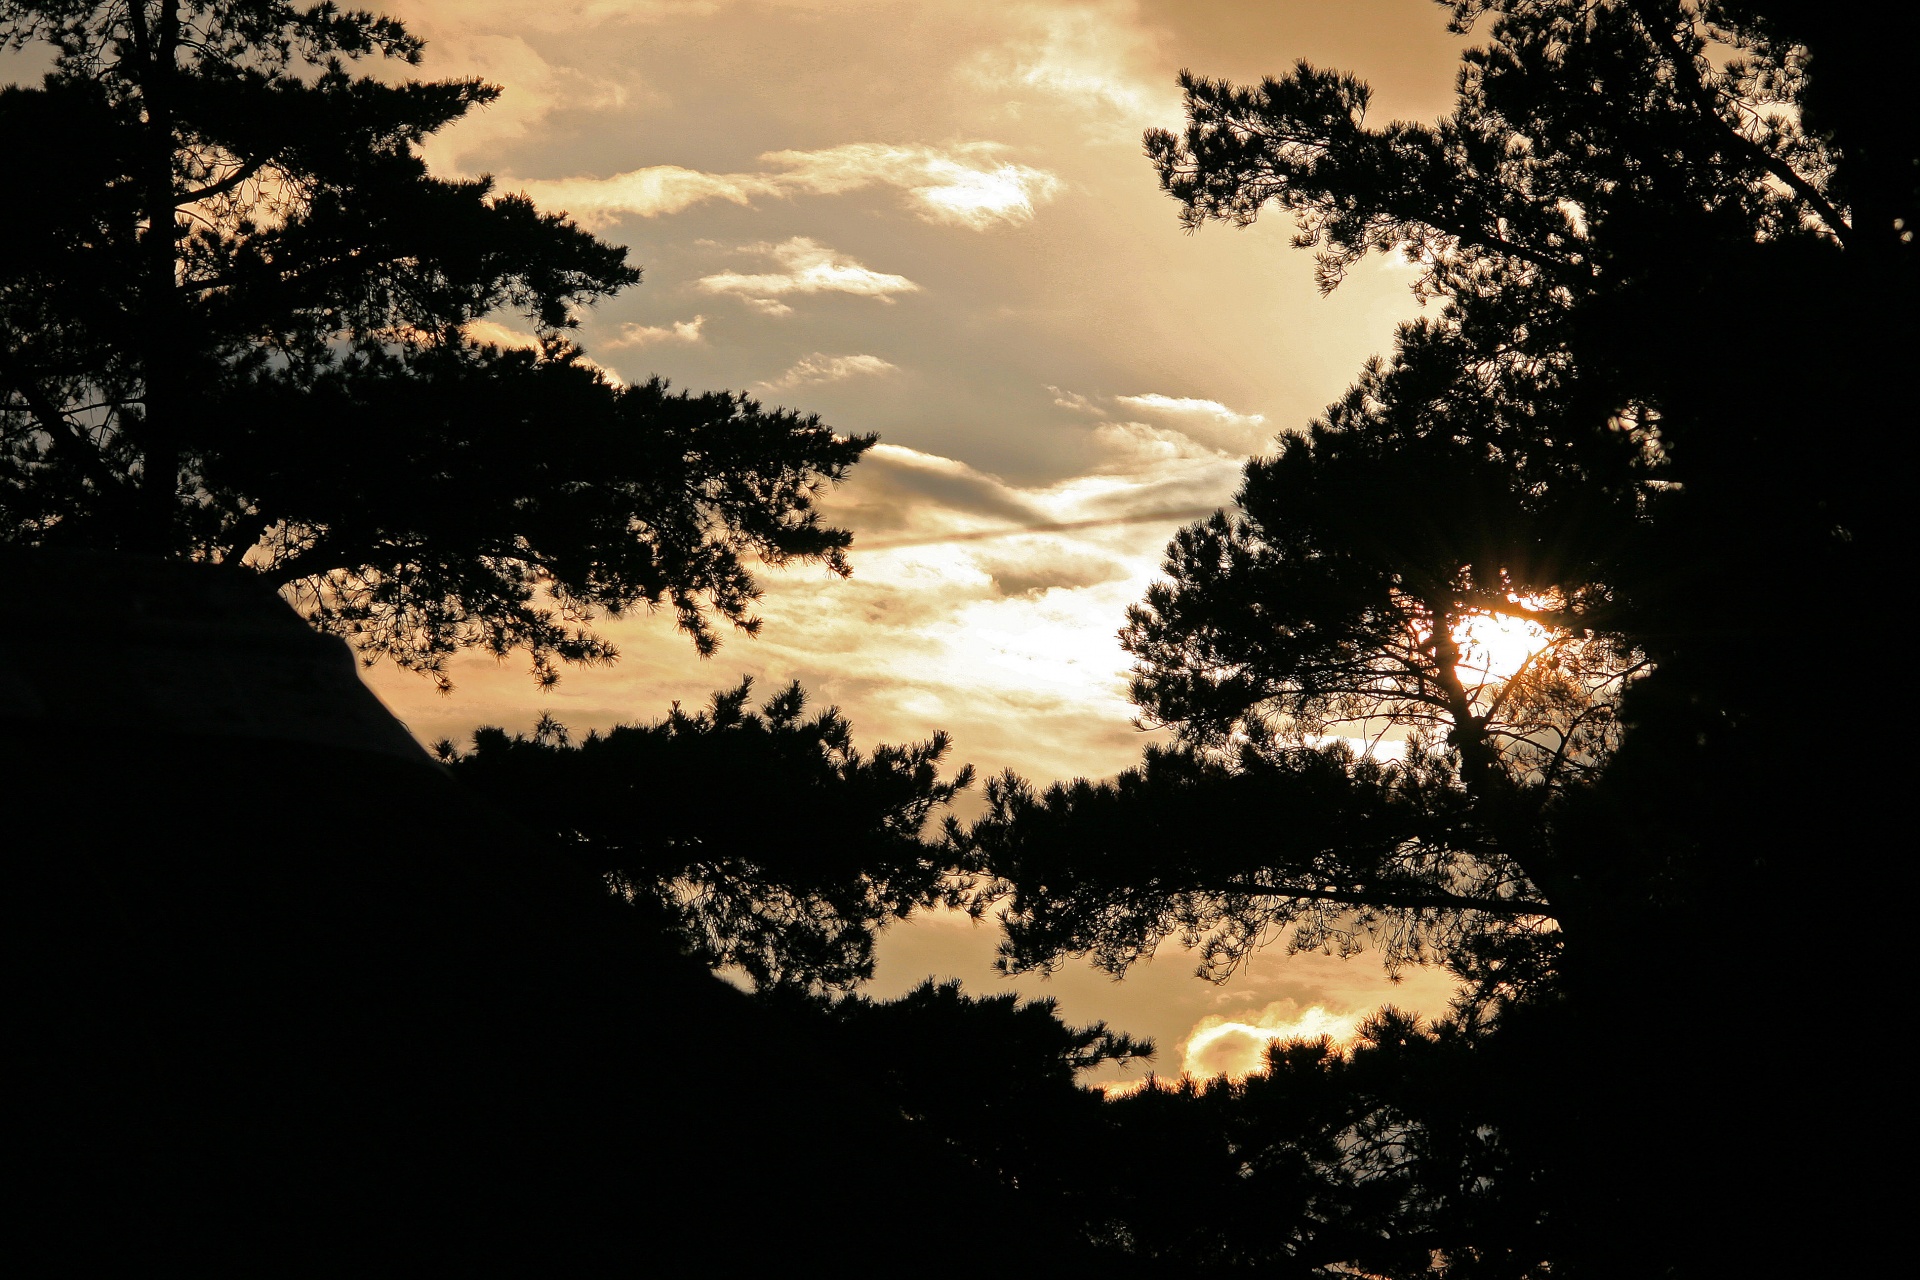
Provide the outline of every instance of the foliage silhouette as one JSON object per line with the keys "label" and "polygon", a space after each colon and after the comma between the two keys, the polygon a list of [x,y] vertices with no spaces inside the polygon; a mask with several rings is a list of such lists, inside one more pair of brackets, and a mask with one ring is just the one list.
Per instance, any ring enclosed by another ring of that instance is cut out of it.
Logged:
{"label": "foliage silhouette", "polygon": [[1432,1028],[1389,1007],[1369,1018],[1345,1050],[1323,1039],[1274,1044],[1264,1072],[1204,1086],[1192,1080],[1146,1088],[1110,1103],[1113,1125],[1135,1158],[1182,1171],[1177,1191],[1159,1196],[1136,1190],[1125,1201],[1133,1252],[1156,1260],[1278,1275],[1431,1274],[1439,1257],[1452,1258],[1443,1275],[1521,1275],[1540,1255],[1544,1202],[1530,1182],[1535,1173],[1491,1121],[1512,1113],[1498,1105],[1495,1082],[1477,1038],[1455,1021]]}
{"label": "foliage silhouette", "polygon": [[1007,934],[999,964],[1010,971],[1050,968],[1064,954],[1084,953],[1117,976],[1169,936],[1201,954],[1201,973],[1222,979],[1254,950],[1285,936],[1289,947],[1356,955],[1371,939],[1389,965],[1465,959],[1505,940],[1536,956],[1526,969],[1505,966],[1485,994],[1509,998],[1542,979],[1541,966],[1559,945],[1553,906],[1528,895],[1524,875],[1497,850],[1481,847],[1471,860],[1460,851],[1472,838],[1473,806],[1459,783],[1457,762],[1442,751],[1416,750],[1396,764],[1356,755],[1344,745],[1286,750],[1269,741],[1223,759],[1182,746],[1149,749],[1141,766],[1108,783],[1055,784],[1041,793],[1016,776],[990,782],[988,810],[963,841],[972,859],[999,878],[975,889],[974,909],[1004,902]]}
{"label": "foliage silhouette", "polygon": [[[1250,461],[1236,511],[1185,529],[1123,637],[1138,661],[1133,693],[1151,721],[1177,727],[1186,749],[1227,770],[1295,760],[1328,732],[1414,731],[1406,765],[1344,758],[1335,792],[1377,777],[1423,792],[1450,785],[1463,812],[1442,814],[1456,859],[1496,858],[1486,878],[1568,926],[1591,905],[1551,839],[1555,806],[1592,791],[1622,744],[1621,725],[1686,681],[1734,709],[1769,699],[1730,637],[1727,597],[1804,572],[1832,584],[1861,578],[1885,445],[1865,431],[1825,449],[1791,447],[1806,421],[1887,404],[1900,381],[1868,369],[1900,328],[1880,265],[1912,271],[1904,217],[1859,224],[1820,185],[1853,165],[1841,137],[1762,109],[1810,94],[1821,55],[1782,45],[1765,18],[1737,6],[1499,4],[1488,47],[1468,53],[1457,114],[1438,126],[1364,126],[1365,86],[1308,66],[1252,90],[1185,76],[1191,124],[1184,138],[1150,132],[1147,146],[1188,221],[1250,222],[1270,200],[1300,215],[1302,245],[1320,246],[1326,286],[1370,248],[1410,253],[1440,314],[1401,329],[1391,361],[1371,363],[1350,395],[1272,457]],[[1846,336],[1819,349],[1864,376],[1780,385],[1760,377],[1765,347],[1742,354],[1719,345],[1708,327],[1741,291],[1763,286]],[[1537,652],[1515,677],[1474,672],[1470,625],[1497,613],[1544,627]],[[1335,889],[1385,901],[1408,886],[1363,889],[1370,876],[1327,869]],[[1161,777],[1171,795],[1190,782],[1162,753],[1128,787]],[[1718,69],[1703,54],[1709,37],[1747,52]],[[1789,408],[1752,423],[1754,385]],[[1271,865],[1241,841],[1222,867]],[[1412,833],[1361,840],[1366,857]],[[1646,336],[1709,329],[1689,345]],[[1873,272],[1854,264],[1854,244],[1872,246]],[[1007,782],[998,801],[1011,812],[1019,788]],[[1710,273],[1718,292],[1692,291]]]}
{"label": "foliage silhouette", "polygon": [[[1725,1027],[1767,1026],[1778,1002],[1865,1008],[1839,962],[1817,957],[1755,991],[1723,978],[1770,931],[1807,919],[1834,849],[1871,849],[1888,803],[1845,752],[1805,748],[1806,700],[1785,694],[1792,636],[1895,579],[1897,423],[1911,416],[1920,133],[1873,48],[1914,44],[1911,12],[1876,28],[1800,4],[1516,1],[1449,5],[1461,31],[1486,18],[1485,43],[1464,55],[1456,112],[1436,125],[1368,125],[1364,84],[1308,65],[1248,88],[1186,74],[1188,129],[1149,133],[1146,147],[1187,226],[1250,223],[1271,204],[1294,214],[1327,289],[1369,251],[1404,253],[1432,309],[1317,422],[1248,465],[1237,508],[1183,531],[1124,634],[1145,719],[1175,728],[1179,742],[1113,783],[1035,790],[1012,776],[993,781],[969,850],[996,878],[975,905],[1008,902],[1007,966],[1038,969],[1080,951],[1119,971],[1168,936],[1198,947],[1217,974],[1269,941],[1347,949],[1370,933],[1392,963],[1438,958],[1469,982],[1459,1023],[1507,1087],[1484,1123],[1529,1160],[1493,1178],[1491,1199],[1543,1207],[1522,1241],[1517,1217],[1385,1260],[1329,1259],[1384,1274],[1739,1274],[1820,1265],[1823,1236],[1758,1230],[1797,1214],[1860,1223],[1876,1201],[1850,1136],[1872,1130],[1833,1068],[1786,1061],[1694,1020],[1707,1007]],[[1495,614],[1539,627],[1539,651],[1513,676],[1474,656],[1475,628]],[[1647,1155],[1683,1131],[1717,1135],[1680,1169]],[[1665,1048],[1657,1070],[1620,1063],[1620,1029]],[[1367,758],[1326,738],[1404,739],[1404,759]],[[1820,665],[1839,672],[1871,651],[1841,634]],[[1417,1245],[1427,1229],[1411,1207],[1381,1228]],[[1846,856],[1841,879],[1878,884],[1883,867]],[[1779,341],[1756,339],[1752,317],[1784,326]]]}
{"label": "foliage silhouette", "polygon": [[875,932],[914,907],[952,900],[962,891],[944,842],[924,838],[935,815],[973,781],[970,765],[943,781],[939,768],[951,745],[945,733],[908,746],[882,745],[866,756],[853,745],[850,723],[833,707],[809,717],[797,682],[771,697],[757,712],[749,706],[750,678],[713,696],[707,709],[689,715],[676,704],[667,718],[652,724],[621,726],[573,744],[565,728],[547,719],[528,737],[482,728],[466,755],[443,743],[440,751],[459,778],[486,794],[538,797],[538,815],[527,820],[602,876],[623,896],[651,907],[692,952],[714,966],[734,966],[757,984],[841,989],[872,975]]}
{"label": "foliage silhouette", "polygon": [[1062,1022],[1052,999],[1023,1002],[1011,993],[977,997],[964,994],[959,983],[928,981],[897,999],[878,1002],[856,994],[814,1004],[840,1051],[864,1066],[865,1085],[916,1129],[960,1155],[970,1169],[1017,1194],[1022,1213],[1071,1223],[1086,1244],[1112,1246],[1099,1229],[1097,1207],[1108,1187],[1107,1119],[1099,1093],[1078,1085],[1077,1073],[1110,1062],[1126,1062],[1152,1054],[1152,1045],[1109,1030],[1103,1023],[1079,1028]]}
{"label": "foliage silhouette", "polygon": [[[44,48],[54,64],[41,86],[0,88],[0,131],[33,192],[0,213],[0,539],[15,545],[111,549],[255,569],[289,594],[318,626],[350,637],[368,662],[387,657],[444,681],[445,657],[464,646],[526,653],[543,683],[564,663],[611,660],[615,650],[586,624],[598,613],[668,603],[703,653],[715,646],[714,617],[751,631],[756,587],[744,559],[817,561],[843,574],[848,534],[820,523],[813,500],[872,444],[734,393],[674,394],[659,380],[623,387],[585,359],[568,337],[582,308],[638,281],[623,252],[491,182],[431,177],[415,146],[499,94],[480,81],[394,81],[352,69],[364,60],[417,64],[423,45],[392,18],[285,0],[150,0],[129,4],[8,0],[0,6],[0,43]],[[523,347],[486,341],[517,314],[532,330]]]}
{"label": "foliage silhouette", "polygon": [[1389,1008],[1372,1016],[1345,1048],[1322,1039],[1271,1045],[1266,1070],[1239,1081],[1156,1081],[1107,1101],[1072,1081],[1077,1068],[1136,1057],[1147,1048],[1099,1028],[1061,1024],[1050,1000],[1022,1004],[1012,995],[970,998],[954,983],[927,983],[895,1001],[871,1001],[855,995],[831,1003],[782,990],[762,999],[827,1021],[829,1043],[864,1068],[867,1089],[993,1184],[1014,1191],[1007,1212],[1061,1224],[1109,1267],[1179,1269],[1184,1274],[1324,1275],[1344,1264],[1370,1274],[1426,1274],[1438,1252],[1454,1257],[1445,1275],[1521,1276],[1542,1257],[1555,1227],[1550,1166],[1507,1134],[1519,1089],[1540,1062],[1508,1063],[1471,1022],[1453,1017],[1433,1026]]}

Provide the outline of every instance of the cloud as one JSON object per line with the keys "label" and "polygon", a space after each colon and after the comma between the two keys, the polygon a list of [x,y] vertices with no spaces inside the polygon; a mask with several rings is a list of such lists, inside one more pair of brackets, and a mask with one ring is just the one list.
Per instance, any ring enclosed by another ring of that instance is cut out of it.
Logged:
{"label": "cloud", "polygon": [[475,342],[509,349],[542,350],[541,338],[532,333],[518,330],[494,321],[482,319],[469,322],[461,328],[465,336]]}
{"label": "cloud", "polygon": [[738,295],[750,305],[769,314],[784,315],[792,309],[776,300],[783,295],[835,292],[872,297],[891,303],[894,294],[919,291],[920,286],[905,277],[871,270],[806,237],[795,237],[779,244],[742,245],[742,251],[772,257],[782,270],[748,275],[729,270],[701,278],[696,285],[709,293]]}
{"label": "cloud", "polygon": [[671,322],[663,326],[648,326],[635,323],[622,323],[617,338],[599,343],[601,348],[616,349],[675,342],[691,344],[703,341],[703,327],[706,319],[705,315],[696,315],[692,320]]}
{"label": "cloud", "polygon": [[1244,454],[1258,449],[1270,435],[1265,415],[1237,413],[1218,401],[1188,397],[1172,397],[1156,393],[1115,396],[1116,402],[1178,430],[1190,438],[1232,452]]}
{"label": "cloud", "polygon": [[819,151],[782,151],[769,153],[761,159],[789,170],[779,180],[797,189],[832,195],[873,185],[890,186],[907,193],[923,218],[983,230],[998,223],[1016,224],[1032,219],[1036,203],[1051,199],[1061,184],[1050,172],[996,160],[1004,146],[989,142],[969,142],[942,148],[857,142]]}
{"label": "cloud", "polygon": [[[541,351],[545,347],[539,336],[490,320],[482,319],[469,322],[462,327],[463,334],[472,341],[509,350]],[[607,380],[617,386],[625,385],[625,380],[618,371],[577,353],[573,358],[577,364],[597,371]]]}
{"label": "cloud", "polygon": [[978,85],[992,90],[1024,90],[1052,99],[1080,115],[1087,131],[1101,141],[1136,145],[1142,128],[1179,122],[1180,106],[1154,56],[1154,42],[1138,21],[1137,6],[1130,0],[1101,0],[1095,3],[1026,8],[1027,30],[994,49],[980,52],[968,65],[964,74]]}
{"label": "cloud", "polygon": [[657,217],[672,214],[706,201],[718,200],[745,205],[761,197],[788,198],[797,195],[838,195],[875,186],[901,191],[921,219],[980,230],[1030,221],[1038,204],[1051,200],[1062,185],[1052,173],[999,159],[1006,147],[992,142],[964,142],[942,147],[857,142],[815,151],[784,150],[765,153],[759,160],[772,168],[762,172],[718,174],[669,165],[654,166],[606,177],[511,181],[502,185],[522,191],[543,208],[563,210],[584,226],[601,229],[623,216]]}
{"label": "cloud", "polygon": [[816,352],[800,359],[778,378],[759,385],[777,389],[840,381],[855,377],[874,376],[896,371],[898,366],[882,358],[866,354],[831,356]]}
{"label": "cloud", "polygon": [[1231,1019],[1211,1014],[1198,1021],[1180,1046],[1183,1071],[1199,1080],[1218,1076],[1239,1079],[1265,1070],[1267,1046],[1280,1042],[1327,1037],[1338,1043],[1350,1042],[1365,1015],[1357,1012],[1336,1015],[1318,1003],[1301,1009],[1293,999],[1272,1002],[1260,1011]]}
{"label": "cloud", "polygon": [[614,111],[656,97],[630,73],[614,78],[549,58],[566,58],[549,40],[537,47],[525,38],[528,31],[567,32],[580,22],[594,19],[599,6],[579,3],[543,4],[536,9],[510,0],[410,0],[397,6],[396,16],[428,41],[431,77],[473,78],[508,87],[499,100],[425,139],[420,150],[436,174],[473,174],[478,170],[465,162],[536,134],[556,111]]}
{"label": "cloud", "polygon": [[1217,401],[1190,397],[1171,397],[1156,393],[1125,395],[1115,397],[1116,401],[1139,410],[1167,414],[1182,418],[1198,417],[1217,420],[1224,420],[1256,426],[1264,424],[1265,418],[1259,414],[1238,414]]}
{"label": "cloud", "polygon": [[1090,553],[1070,546],[1011,549],[1001,554],[990,552],[976,555],[976,564],[990,576],[994,588],[1000,595],[1036,597],[1054,589],[1078,590],[1128,578],[1134,570],[1123,559],[1110,555]]}
{"label": "cloud", "polygon": [[1048,383],[1046,389],[1053,394],[1053,404],[1057,407],[1077,412],[1096,414],[1102,412],[1086,395],[1066,390]]}
{"label": "cloud", "polygon": [[1261,451],[1272,437],[1264,414],[1237,412],[1219,401],[1194,397],[1178,397],[1152,392],[1130,395],[1088,395],[1050,384],[1046,386],[1055,407],[1095,419],[1093,441],[1104,457],[1089,470],[1101,474],[1133,472],[1174,462],[1202,463],[1207,459],[1232,459],[1236,468],[1247,455]]}
{"label": "cloud", "polygon": [[852,482],[829,499],[836,518],[850,524],[859,533],[942,535],[980,528],[1027,524],[1049,519],[1050,515],[1014,486],[956,460],[882,442],[863,457]]}
{"label": "cloud", "polygon": [[481,28],[500,28],[568,33],[606,22],[655,22],[712,16],[726,7],[726,0],[544,0],[538,5],[527,5],[524,0],[404,0],[393,7],[413,27],[452,26],[462,22]]}
{"label": "cloud", "polygon": [[[728,636],[717,660],[703,660],[672,634],[672,617],[636,614],[596,625],[627,652],[647,657],[604,672],[568,674],[557,692],[537,692],[521,674],[479,654],[456,658],[457,697],[485,702],[492,722],[530,723],[548,709],[578,732],[604,727],[751,672],[768,691],[800,678],[822,706],[833,702],[857,714],[863,739],[906,742],[943,727],[965,744],[966,756],[991,771],[1010,765],[1039,779],[1113,772],[1137,760],[1142,740],[1126,690],[1130,659],[1116,639],[1128,605],[1140,599],[1174,527],[1193,516],[1168,502],[1218,504],[1238,476],[1230,464],[1178,483],[1162,467],[1026,487],[938,453],[881,443],[868,452],[847,483],[820,496],[822,518],[855,532],[850,580],[807,569],[765,574],[759,610],[767,625],[758,637]],[[457,706],[382,675],[381,695],[405,694],[401,715],[426,738],[466,735]]]}
{"label": "cloud", "polygon": [[784,194],[777,184],[760,174],[717,174],[668,165],[640,169],[604,178],[581,177],[561,179],[520,181],[502,180],[502,188],[521,191],[543,209],[561,210],[586,227],[600,229],[627,215],[654,217],[675,213],[699,203],[718,199],[745,206],[756,196]]}
{"label": "cloud", "polygon": [[1103,456],[1088,470],[1094,474],[1131,474],[1176,463],[1195,463],[1225,456],[1222,451],[1196,440],[1183,432],[1134,421],[1115,422],[1103,421],[1093,428],[1093,441]]}

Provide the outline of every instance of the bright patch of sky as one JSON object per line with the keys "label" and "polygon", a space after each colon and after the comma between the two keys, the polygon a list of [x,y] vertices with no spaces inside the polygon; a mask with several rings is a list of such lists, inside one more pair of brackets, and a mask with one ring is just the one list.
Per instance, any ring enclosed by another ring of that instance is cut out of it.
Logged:
{"label": "bright patch of sky", "polygon": [[[659,717],[674,699],[694,705],[747,672],[767,694],[793,678],[849,715],[861,742],[915,740],[943,727],[984,775],[1010,766],[1038,780],[1111,774],[1135,761],[1145,740],[1125,696],[1128,662],[1115,637],[1176,527],[1232,499],[1243,460],[1317,414],[1416,311],[1404,270],[1382,258],[1323,300],[1283,218],[1184,236],[1140,149],[1141,128],[1181,126],[1177,70],[1252,80],[1302,59],[1354,71],[1375,85],[1373,120],[1434,116],[1448,108],[1458,43],[1426,0],[1033,0],[999,5],[933,0],[410,0],[390,7],[430,41],[421,75],[485,77],[506,91],[497,103],[428,142],[428,161],[446,175],[484,174],[628,247],[646,282],[584,315],[578,338],[591,357],[628,382],[658,374],[689,390],[737,389],[883,441],[824,504],[830,518],[855,530],[852,579],[803,568],[766,574],[760,637],[734,636],[703,662],[663,615],[607,622],[624,655],[616,666],[567,672],[557,690],[541,695],[520,668],[470,654],[455,663],[450,697],[398,672],[373,672],[373,685],[422,739],[465,738],[481,723],[525,731],[545,711],[578,731]],[[1374,964],[1272,954],[1224,989],[1193,981],[1186,958],[1171,954],[1121,985],[1071,967],[1046,986],[1070,1019],[1101,1019],[1161,1041],[1160,1072],[1177,1075],[1196,1023],[1208,1016],[1254,1025],[1276,1000],[1344,1016],[1392,1002],[1437,1010],[1446,984],[1386,989]],[[931,971],[989,987],[990,929],[934,923],[889,934],[876,993],[903,991]],[[490,340],[510,342],[524,326],[502,316]]]}

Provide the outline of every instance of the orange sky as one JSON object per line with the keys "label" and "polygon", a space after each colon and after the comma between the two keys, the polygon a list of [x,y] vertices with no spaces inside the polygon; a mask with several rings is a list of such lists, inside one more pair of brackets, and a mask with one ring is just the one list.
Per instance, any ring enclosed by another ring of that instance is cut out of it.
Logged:
{"label": "orange sky", "polygon": [[[501,102],[429,142],[429,158],[443,174],[486,173],[628,246],[646,282],[586,316],[580,338],[592,359],[629,381],[660,373],[686,389],[739,388],[883,441],[827,505],[857,535],[851,581],[808,570],[766,574],[762,637],[729,636],[717,657],[701,661],[664,616],[607,623],[624,656],[613,668],[568,671],[557,690],[539,693],[521,669],[474,657],[455,662],[451,696],[397,671],[370,672],[371,685],[422,739],[465,739],[481,723],[523,730],[547,711],[576,731],[650,718],[753,674],[767,693],[792,678],[849,714],[861,742],[914,740],[943,727],[984,775],[1010,766],[1036,779],[1110,775],[1139,756],[1116,633],[1182,515],[1229,500],[1243,459],[1333,400],[1415,307],[1402,266],[1376,259],[1323,300],[1284,219],[1184,236],[1139,147],[1143,127],[1179,127],[1178,69],[1248,79],[1303,59],[1356,72],[1375,87],[1373,118],[1432,117],[1447,109],[1459,44],[1428,0],[1074,0],[997,4],[940,0],[410,0],[389,6],[429,40],[424,75],[479,75],[505,88]],[[1200,983],[1177,951],[1118,985],[1078,967],[1020,989],[1057,996],[1070,1020],[1100,1019],[1161,1041],[1157,1071],[1178,1074],[1182,1043],[1199,1023],[1276,1026],[1317,1004],[1336,1017],[1381,1003],[1438,1010],[1448,984],[1431,972],[1390,990],[1372,961],[1268,955],[1223,989]],[[932,972],[987,986],[991,930],[931,920],[888,937],[874,993],[892,995]],[[1034,524],[1075,526],[1010,537],[939,538]],[[1213,1037],[1211,1065],[1232,1042]]]}

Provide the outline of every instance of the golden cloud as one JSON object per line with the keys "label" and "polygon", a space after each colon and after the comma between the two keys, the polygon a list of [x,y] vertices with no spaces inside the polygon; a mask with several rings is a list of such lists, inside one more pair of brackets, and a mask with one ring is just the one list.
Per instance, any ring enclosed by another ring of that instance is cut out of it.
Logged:
{"label": "golden cloud", "polygon": [[1230,1018],[1211,1014],[1197,1022],[1179,1047],[1184,1073],[1200,1080],[1222,1076],[1234,1080],[1265,1071],[1268,1046],[1278,1043],[1326,1038],[1341,1045],[1351,1042],[1365,1014],[1358,1012],[1334,1013],[1318,1003],[1302,1008],[1293,999],[1273,1002],[1259,1011]]}
{"label": "golden cloud", "polygon": [[691,321],[677,321],[661,326],[651,326],[634,323],[621,324],[617,338],[602,341],[599,346],[609,349],[630,348],[673,342],[688,344],[702,342],[706,316],[696,314]]}
{"label": "golden cloud", "polygon": [[832,356],[817,352],[800,359],[778,378],[758,385],[774,389],[785,389],[800,386],[841,381],[856,377],[880,375],[896,371],[898,366],[882,358],[867,354]]}
{"label": "golden cloud", "polygon": [[1099,141],[1136,145],[1142,128],[1178,122],[1181,103],[1157,57],[1155,36],[1141,26],[1135,0],[1087,0],[1069,5],[1025,5],[1015,13],[1024,29],[992,49],[977,53],[966,70],[970,80],[990,90],[1035,93],[1079,115],[1086,130]]}
{"label": "golden cloud", "polygon": [[711,173],[672,165],[652,166],[610,176],[508,181],[505,185],[520,190],[543,208],[562,210],[586,227],[602,228],[625,216],[660,217],[715,199],[745,206],[760,197],[787,198],[797,195],[837,195],[876,186],[902,191],[921,219],[983,230],[1030,221],[1037,205],[1051,199],[1062,185],[1052,173],[1001,159],[1005,146],[980,141],[941,146],[852,143],[815,151],[785,150],[766,153],[759,159],[772,170],[749,173]]}
{"label": "golden cloud", "polygon": [[791,308],[777,299],[783,295],[834,292],[871,297],[890,303],[894,294],[919,291],[920,286],[903,276],[874,271],[806,237],[795,237],[778,244],[757,244],[742,246],[741,251],[773,258],[781,270],[774,272],[746,274],[728,270],[701,278],[696,285],[706,292],[739,296],[745,303],[771,315],[790,314]]}

